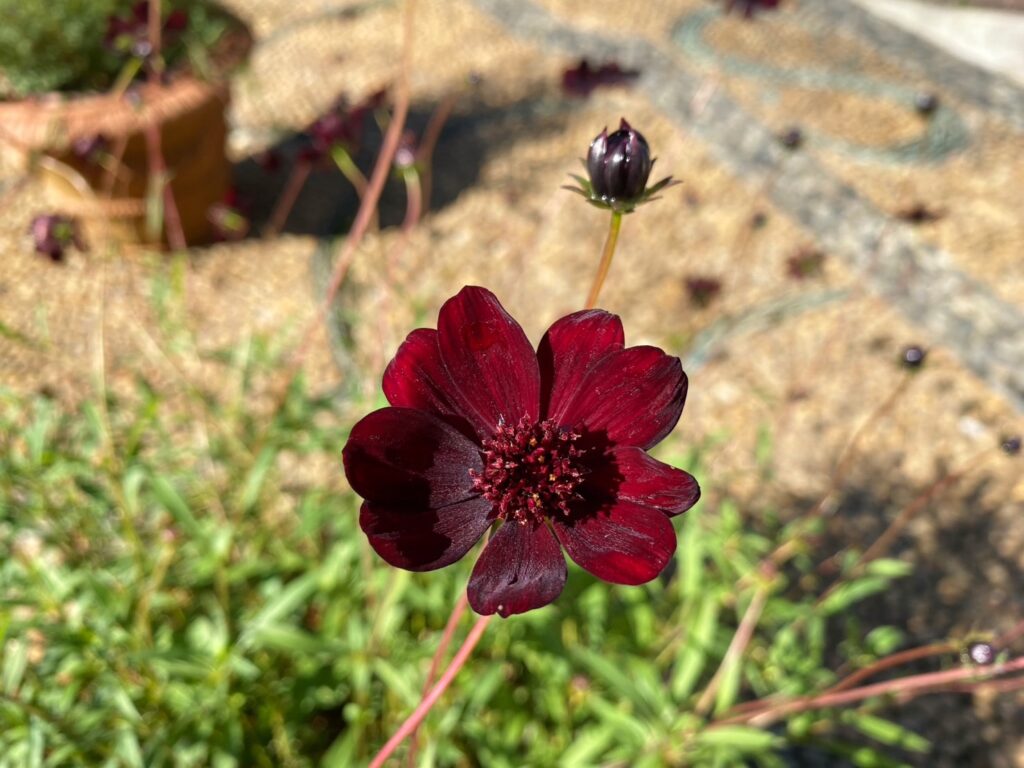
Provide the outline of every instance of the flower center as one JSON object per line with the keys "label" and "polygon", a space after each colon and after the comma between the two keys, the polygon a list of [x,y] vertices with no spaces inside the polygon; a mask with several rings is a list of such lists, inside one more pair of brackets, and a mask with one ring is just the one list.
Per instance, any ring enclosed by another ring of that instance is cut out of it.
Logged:
{"label": "flower center", "polygon": [[524,416],[516,425],[502,424],[495,435],[483,442],[483,471],[470,470],[475,489],[495,505],[500,519],[525,524],[529,519],[539,523],[555,514],[569,515],[571,501],[581,498],[577,491],[585,472],[580,457],[586,452],[573,444],[581,437],[576,431],[559,428],[552,419],[534,423]]}

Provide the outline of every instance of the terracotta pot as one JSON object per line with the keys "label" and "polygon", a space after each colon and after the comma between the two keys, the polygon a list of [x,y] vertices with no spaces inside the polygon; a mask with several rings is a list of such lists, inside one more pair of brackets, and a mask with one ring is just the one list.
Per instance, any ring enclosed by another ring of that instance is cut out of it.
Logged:
{"label": "terracotta pot", "polygon": [[[154,182],[152,141],[157,137],[186,242],[191,245],[207,242],[213,233],[206,214],[210,207],[224,199],[230,183],[230,165],[225,153],[226,131],[225,111],[230,96],[227,82],[207,82],[182,73],[165,83],[141,83],[129,95],[95,94],[81,95],[51,94],[10,102],[0,102],[0,141],[6,154],[39,171],[55,210],[80,217],[90,238],[109,237],[125,242],[159,244],[167,242],[166,216],[147,216],[147,203],[161,197],[150,194],[160,186]],[[101,134],[109,143],[107,162],[98,163],[76,156],[72,149],[76,141],[85,140]],[[251,44],[251,37],[240,23],[224,37],[233,64],[243,60]]]}

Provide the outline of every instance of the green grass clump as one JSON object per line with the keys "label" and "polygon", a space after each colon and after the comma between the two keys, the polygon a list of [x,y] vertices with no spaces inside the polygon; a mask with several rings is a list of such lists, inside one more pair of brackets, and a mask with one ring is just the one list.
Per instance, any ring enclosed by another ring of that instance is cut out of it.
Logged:
{"label": "green grass clump", "polygon": [[[309,393],[299,379],[279,408],[259,407],[261,384],[280,366],[284,353],[272,344],[258,342],[202,358],[235,393],[217,396],[186,383],[156,385],[140,377],[130,398],[101,394],[72,411],[43,396],[0,395],[0,766],[352,766],[365,764],[416,704],[445,621],[468,576],[474,557],[440,572],[416,575],[386,567],[372,552],[357,525],[358,501],[344,484],[339,456],[351,421],[374,404]],[[841,744],[835,734],[859,729],[870,738],[922,750],[921,740],[870,714],[806,713],[769,732],[740,725],[711,729],[706,724],[744,700],[770,695],[814,693],[835,680],[825,663],[836,625],[849,636],[843,651],[859,665],[893,648],[899,634],[867,636],[843,616],[850,604],[884,588],[899,569],[883,569],[816,609],[814,596],[796,585],[815,562],[802,550],[783,572],[766,576],[758,566],[775,547],[807,533],[776,522],[771,510],[757,510],[758,529],[703,476],[700,447],[673,455],[671,443],[661,457],[690,469],[705,481],[706,500],[679,521],[680,548],[663,577],[640,589],[609,586],[573,567],[566,591],[553,606],[491,625],[469,663],[421,728],[420,766],[567,766],[782,765],[781,749],[810,743],[886,764],[875,750]],[[741,663],[721,664],[737,625],[757,593],[765,597],[761,619]],[[720,666],[720,685],[701,713],[697,702]],[[169,355],[188,345],[172,338]]]}
{"label": "green grass clump", "polygon": [[[125,17],[131,14],[136,0],[0,0],[0,98],[17,98],[50,92],[101,92],[110,88],[131,63],[130,56],[109,50],[105,42],[109,17],[114,16]],[[165,0],[161,3],[164,16],[176,9],[187,10],[190,21],[181,37],[162,51],[165,64],[172,69],[196,57],[201,60],[226,28],[225,18],[204,0]]]}

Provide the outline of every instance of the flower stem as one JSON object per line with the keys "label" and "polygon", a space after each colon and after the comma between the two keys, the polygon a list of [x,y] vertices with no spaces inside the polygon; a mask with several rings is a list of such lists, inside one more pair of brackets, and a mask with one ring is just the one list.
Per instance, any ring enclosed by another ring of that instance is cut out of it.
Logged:
{"label": "flower stem", "polygon": [[370,763],[369,768],[380,768],[406,738],[417,728],[466,662],[493,616],[489,615],[479,617],[469,633],[466,639],[437,683],[423,699],[414,711],[403,723]]}
{"label": "flower stem", "polygon": [[[467,593],[463,590],[447,622],[440,642],[431,663],[421,696],[426,696],[433,685],[441,662],[453,637],[458,623],[468,606]],[[414,763],[415,754],[418,748],[418,730],[414,729],[411,735],[411,740],[406,762],[411,767]]]}
{"label": "flower stem", "polygon": [[601,290],[610,269],[621,225],[622,215],[621,211],[613,211],[611,218],[609,230],[596,276],[586,302],[585,309],[591,309],[595,307]]}

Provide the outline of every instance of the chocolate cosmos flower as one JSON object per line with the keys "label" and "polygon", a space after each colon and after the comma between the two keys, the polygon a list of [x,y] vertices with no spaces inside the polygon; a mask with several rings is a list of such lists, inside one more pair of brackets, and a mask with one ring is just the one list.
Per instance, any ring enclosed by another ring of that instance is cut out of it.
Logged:
{"label": "chocolate cosmos flower", "polygon": [[391,406],[371,413],[355,425],[342,455],[350,486],[364,498],[359,522],[376,552],[390,564],[412,571],[435,570],[460,560],[492,525],[498,525],[474,567],[468,586],[469,603],[477,613],[508,616],[544,606],[559,597],[568,575],[562,548],[575,562],[597,577],[613,583],[635,585],[655,579],[673,555],[677,540],[670,518],[690,508],[700,496],[697,482],[688,474],[649,457],[646,451],[670,433],[682,411],[688,382],[678,360],[651,346],[626,347],[619,317],[599,310],[578,311],[555,322],[535,353],[522,329],[487,289],[468,286],[441,307],[437,330],[417,329],[409,335],[384,373],[383,390]]}

